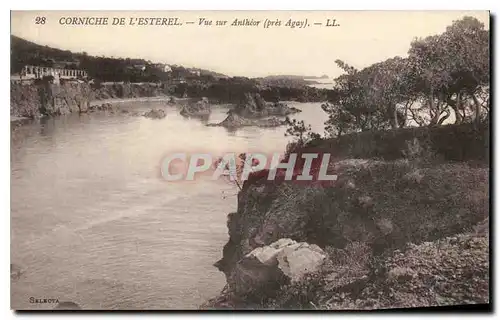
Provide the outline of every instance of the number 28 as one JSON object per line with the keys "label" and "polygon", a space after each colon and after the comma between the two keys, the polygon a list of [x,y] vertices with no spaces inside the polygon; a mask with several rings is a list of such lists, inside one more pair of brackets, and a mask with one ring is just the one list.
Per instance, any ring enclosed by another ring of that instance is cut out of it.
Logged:
{"label": "number 28", "polygon": [[35,24],[45,24],[46,20],[46,17],[36,17],[35,20]]}

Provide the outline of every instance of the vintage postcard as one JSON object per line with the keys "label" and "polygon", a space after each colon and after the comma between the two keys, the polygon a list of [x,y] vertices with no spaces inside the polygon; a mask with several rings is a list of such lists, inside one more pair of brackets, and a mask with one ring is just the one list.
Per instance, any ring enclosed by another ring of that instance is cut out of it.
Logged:
{"label": "vintage postcard", "polygon": [[11,11],[10,133],[11,187],[10,231],[11,308],[15,310],[305,310],[357,310],[422,308],[490,310],[489,210],[490,142],[490,12],[483,11]]}

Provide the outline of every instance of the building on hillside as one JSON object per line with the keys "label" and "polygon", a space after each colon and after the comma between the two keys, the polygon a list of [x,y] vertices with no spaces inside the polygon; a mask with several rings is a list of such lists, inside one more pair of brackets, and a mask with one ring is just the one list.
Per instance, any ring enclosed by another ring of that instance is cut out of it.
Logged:
{"label": "building on hillside", "polygon": [[196,69],[188,69],[188,72],[192,75],[199,76],[201,75],[201,71]]}
{"label": "building on hillside", "polygon": [[133,65],[133,68],[137,70],[144,71],[146,70],[146,65],[144,64],[135,64],[137,65]]}
{"label": "building on hillside", "polygon": [[167,73],[172,72],[172,67],[166,64],[158,63],[152,65],[153,67],[154,68],[160,71]]}
{"label": "building on hillside", "polygon": [[186,83],[186,80],[185,79],[181,77],[182,78],[176,78],[171,80],[170,82],[173,84],[179,84]]}
{"label": "building on hillside", "polygon": [[27,65],[24,66],[19,75],[19,79],[15,78],[20,82],[39,79],[43,79],[44,77],[53,76],[53,83],[59,83],[61,79],[68,80],[87,79],[88,75],[86,71],[77,69],[70,69],[54,68],[37,66]]}
{"label": "building on hillside", "polygon": [[170,73],[168,72],[172,72],[172,70],[171,66],[167,65],[165,65],[163,69],[163,72]]}

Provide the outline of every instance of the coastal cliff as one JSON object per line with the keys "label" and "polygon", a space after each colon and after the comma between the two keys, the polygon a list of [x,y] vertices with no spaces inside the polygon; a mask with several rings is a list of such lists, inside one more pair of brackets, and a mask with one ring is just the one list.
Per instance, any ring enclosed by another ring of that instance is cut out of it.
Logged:
{"label": "coastal cliff", "polygon": [[35,85],[29,85],[11,84],[10,106],[11,110],[11,116],[35,118],[45,115],[58,115],[76,112],[85,111],[89,106],[92,99],[92,90],[88,84],[75,84],[55,85],[46,83]]}
{"label": "coastal cliff", "polygon": [[[268,181],[263,178],[248,178],[238,196],[238,210],[229,214],[227,225],[230,238],[223,250],[221,259],[214,265],[226,275],[227,284],[221,294],[205,303],[201,308],[272,309],[364,309],[431,306],[477,303],[488,303],[489,266],[488,262],[489,188],[489,168],[481,152],[463,154],[464,158],[450,161],[429,154],[442,154],[444,150],[435,150],[437,135],[426,134],[428,147],[426,152],[409,152],[414,140],[394,133],[392,140],[406,140],[407,149],[400,150],[400,159],[386,160],[373,158],[368,147],[363,157],[358,148],[349,147],[358,152],[354,160],[345,149],[343,157],[330,165],[329,170],[339,176],[333,185],[298,185],[292,181],[284,182]],[[319,246],[328,256],[320,268],[297,281],[291,281],[281,275],[278,262],[273,265],[252,262],[253,268],[248,266],[249,255],[257,249],[267,251],[284,238]],[[467,126],[448,126],[444,131],[469,130]],[[243,263],[249,281],[241,282],[240,270]],[[323,141],[325,149],[332,145],[332,141]],[[280,279],[281,282],[270,283],[267,279]],[[256,286],[261,281],[267,281],[268,285]],[[476,143],[482,139],[478,132]]]}
{"label": "coastal cliff", "polygon": [[11,84],[10,106],[11,116],[19,117],[36,118],[45,115],[51,116],[60,115],[76,112],[87,112],[93,102],[106,99],[119,98],[153,97],[163,95],[165,90],[158,86],[151,84],[133,84],[119,83],[100,85],[95,85],[79,82],[67,82],[63,84],[53,84],[45,82],[41,82],[36,84],[23,85],[15,83]]}

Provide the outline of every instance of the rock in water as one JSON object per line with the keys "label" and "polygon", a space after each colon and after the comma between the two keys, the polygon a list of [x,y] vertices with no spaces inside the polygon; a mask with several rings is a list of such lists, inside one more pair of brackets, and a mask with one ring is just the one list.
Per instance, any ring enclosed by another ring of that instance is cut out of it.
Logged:
{"label": "rock in water", "polygon": [[250,298],[269,297],[285,283],[301,281],[307,273],[316,272],[321,266],[325,260],[326,256],[322,249],[315,245],[310,245],[305,242],[298,243],[295,241],[287,238],[281,239],[267,246],[256,248],[239,261],[228,280],[229,287],[237,296]]}
{"label": "rock in water", "polygon": [[115,106],[114,106],[110,103],[104,103],[100,105],[91,105],[85,112],[104,111],[110,112],[114,113],[115,111]]}
{"label": "rock in water", "polygon": [[144,117],[152,119],[161,119],[166,117],[166,114],[164,110],[160,109],[152,109],[144,114],[143,115]]}
{"label": "rock in water", "polygon": [[276,117],[283,117],[293,113],[302,112],[298,109],[289,107],[284,103],[279,102],[273,103],[267,102],[257,93],[245,93],[244,98],[237,106],[229,111],[226,119],[218,124],[211,124],[208,126],[221,126],[230,129],[234,129],[247,126],[268,127],[276,127],[286,124]]}
{"label": "rock in water", "polygon": [[209,102],[207,98],[203,97],[201,100],[183,107],[181,111],[180,112],[181,115],[187,117],[207,117],[210,115],[211,111],[211,107]]}
{"label": "rock in water", "polygon": [[248,126],[254,126],[263,128],[276,127],[284,125],[284,121],[282,121],[276,117],[271,117],[262,119],[258,119],[253,118],[253,119],[243,117],[238,115],[234,113],[230,113],[226,119],[221,122],[217,124],[208,124],[208,126],[221,126],[230,129],[234,129],[243,127]]}
{"label": "rock in water", "polygon": [[240,103],[233,109],[229,111],[229,114],[236,114],[243,117],[248,118],[260,118],[272,116],[286,116],[294,113],[301,112],[301,110],[294,108],[290,108],[287,104],[280,102],[273,103],[267,102],[257,93],[245,93],[244,97]]}
{"label": "rock in water", "polygon": [[175,105],[177,103],[175,98],[174,97],[170,97],[167,102],[168,105]]}

